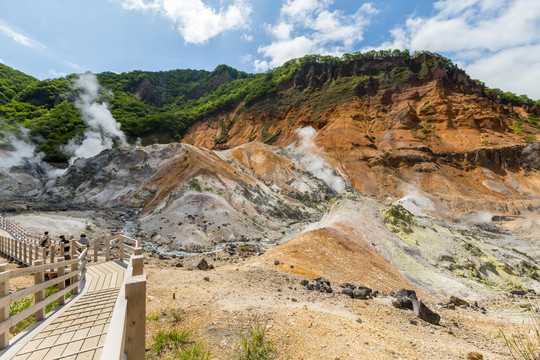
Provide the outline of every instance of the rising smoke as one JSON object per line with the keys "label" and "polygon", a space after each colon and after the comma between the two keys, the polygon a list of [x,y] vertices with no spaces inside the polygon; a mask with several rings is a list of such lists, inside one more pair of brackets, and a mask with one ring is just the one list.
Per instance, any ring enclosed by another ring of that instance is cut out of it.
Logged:
{"label": "rising smoke", "polygon": [[112,148],[115,143],[122,145],[126,143],[126,139],[125,135],[120,128],[120,124],[115,120],[110,111],[107,104],[99,101],[100,94],[103,90],[94,74],[88,72],[83,74],[75,81],[74,86],[80,93],[79,98],[75,103],[76,107],[81,111],[82,118],[87,127],[82,138],[73,138],[62,150],[72,158],[68,162],[71,164],[78,158],[88,158],[99,154],[101,151]]}
{"label": "rising smoke", "polygon": [[299,141],[295,148],[299,154],[298,163],[314,176],[323,181],[336,193],[341,193],[345,190],[346,182],[339,176],[335,172],[331,167],[327,165],[325,161],[315,153],[322,151],[314,144],[314,139],[317,133],[313,127],[309,126],[296,130],[296,133],[299,137]]}
{"label": "rising smoke", "polygon": [[402,198],[394,202],[394,203],[402,206],[411,213],[416,216],[425,216],[427,215],[423,212],[427,210],[431,211],[435,210],[434,204],[430,199],[425,196],[421,194],[421,190],[414,186],[410,184],[405,184],[399,187],[405,194]]}
{"label": "rising smoke", "polygon": [[43,157],[43,153],[35,154],[36,145],[32,143],[29,137],[28,130],[22,127],[19,130],[20,136],[16,136],[15,134],[11,133],[6,134],[3,140],[0,140],[0,169],[4,169],[7,170],[14,166],[20,166],[27,162],[33,162],[40,163]]}

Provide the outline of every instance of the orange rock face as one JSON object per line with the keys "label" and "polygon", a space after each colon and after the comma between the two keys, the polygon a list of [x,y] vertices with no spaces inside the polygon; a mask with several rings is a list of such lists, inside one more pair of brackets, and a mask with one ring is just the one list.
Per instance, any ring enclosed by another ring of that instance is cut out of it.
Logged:
{"label": "orange rock face", "polygon": [[[439,205],[451,214],[473,210],[485,210],[501,213],[519,214],[535,207],[534,197],[540,195],[539,177],[520,154],[527,143],[539,140],[538,130],[531,127],[516,128],[516,120],[527,115],[525,110],[502,105],[479,95],[463,92],[458,88],[442,84],[440,80],[434,79],[428,82],[381,89],[372,96],[352,96],[338,105],[326,107],[324,111],[316,113],[314,103],[300,103],[277,112],[267,114],[243,108],[221,117],[219,121],[199,122],[190,128],[183,141],[194,145],[211,149],[229,149],[254,141],[266,142],[275,146],[287,146],[299,140],[295,130],[310,125],[318,131],[314,140],[320,155],[358,191],[378,199],[404,196],[403,188],[410,184],[432,195]],[[234,149],[233,156],[239,161],[245,163],[253,162],[250,166],[264,177],[279,179],[283,168],[278,165],[258,161],[256,152],[245,148],[242,156]],[[297,92],[314,91],[291,88],[281,96],[292,96]],[[228,124],[230,131],[223,137],[220,121]],[[227,140],[217,145],[215,139],[221,137]],[[325,84],[319,91],[325,92]]]}

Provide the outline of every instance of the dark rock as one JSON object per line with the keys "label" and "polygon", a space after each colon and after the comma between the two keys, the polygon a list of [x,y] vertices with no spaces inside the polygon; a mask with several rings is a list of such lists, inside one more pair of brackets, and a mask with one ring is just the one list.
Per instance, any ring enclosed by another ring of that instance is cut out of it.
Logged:
{"label": "dark rock", "polygon": [[484,359],[482,354],[474,351],[473,352],[469,352],[467,355],[467,360],[482,360]]}
{"label": "dark rock", "polygon": [[509,293],[513,295],[522,296],[526,295],[527,292],[525,290],[513,289],[514,290],[510,290]]}
{"label": "dark rock", "polygon": [[471,305],[467,301],[462,299],[455,296],[450,296],[449,301],[448,299],[448,304],[454,304],[452,305],[459,306],[468,307]]}
{"label": "dark rock", "polygon": [[274,265],[279,265],[280,263],[280,261],[279,260],[275,260],[274,263]]}
{"label": "dark rock", "polygon": [[416,316],[421,319],[427,322],[435,325],[439,325],[440,321],[440,315],[434,312],[427,307],[423,302],[418,300],[416,298],[412,300],[413,308],[413,310]]}
{"label": "dark rock", "polygon": [[372,289],[364,287],[358,287],[358,288],[353,290],[353,298],[362,299],[369,299],[372,292]]}
{"label": "dark rock", "polygon": [[[417,299],[415,291],[411,290],[402,289],[393,295],[395,299],[391,300],[394,307],[400,308],[404,308],[408,309],[413,310],[413,305],[412,301]],[[397,299],[397,301],[393,300]]]}
{"label": "dark rock", "polygon": [[341,293],[345,295],[347,295],[351,297],[353,297],[353,290],[349,288],[345,288],[343,289],[342,289]]}
{"label": "dark rock", "polygon": [[205,282],[206,281],[210,281],[210,278],[208,277],[204,277]]}
{"label": "dark rock", "polygon": [[305,286],[310,282],[306,279],[302,279],[304,280],[301,280],[300,284],[303,286]]}
{"label": "dark rock", "polygon": [[169,260],[170,258],[168,256],[161,254],[159,256],[160,261],[161,260]]}
{"label": "dark rock", "polygon": [[326,293],[332,293],[333,291],[329,280],[323,277],[319,277],[315,279],[314,279],[307,285],[304,287],[308,290],[315,290],[319,292]]}
{"label": "dark rock", "polygon": [[177,262],[175,266],[178,267],[183,267],[183,263],[179,262],[178,263]]}
{"label": "dark rock", "polygon": [[211,269],[210,268],[208,262],[204,258],[198,263],[197,267],[198,269],[206,271]]}
{"label": "dark rock", "polygon": [[347,283],[343,283],[339,286],[342,288],[348,288],[352,290],[353,290],[357,287],[353,284]]}
{"label": "dark rock", "polygon": [[406,297],[411,299],[413,298],[418,299],[414,290],[410,290],[402,289],[393,295],[394,297],[399,298]]}

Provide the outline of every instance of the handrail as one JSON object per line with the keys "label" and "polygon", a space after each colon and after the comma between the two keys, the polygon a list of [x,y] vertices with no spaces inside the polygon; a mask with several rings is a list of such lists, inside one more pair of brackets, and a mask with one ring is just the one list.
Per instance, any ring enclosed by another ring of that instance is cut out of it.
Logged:
{"label": "handrail", "polygon": [[125,359],[130,360],[141,360],[145,358],[145,324],[146,302],[146,275],[143,274],[143,263],[142,248],[135,248],[134,253],[130,257],[130,261],[115,306],[108,332],[105,341],[101,357],[102,360],[121,360]]}
{"label": "handrail", "polygon": [[[91,259],[95,262],[102,259],[108,261],[117,258],[123,262],[125,258],[129,259],[127,270],[115,306],[102,353],[101,359],[113,359],[144,360],[145,353],[146,277],[143,273],[143,259],[140,239],[133,239],[121,234],[108,236],[100,239],[91,240],[88,247],[72,239],[68,244],[54,244],[47,248],[39,247],[39,237],[30,234],[11,221],[0,216],[0,227],[8,231],[14,238],[0,236],[0,254],[30,267],[8,270],[8,264],[0,264],[0,350],[9,346],[9,328],[15,324],[34,314],[37,322],[45,319],[45,307],[57,299],[59,306],[65,304],[65,294],[70,291],[77,294],[86,274],[86,264]],[[9,281],[15,277],[34,275],[35,285],[9,294]],[[9,317],[9,306],[15,301],[34,294],[35,304],[13,316]],[[58,285],[58,292],[45,298],[45,288]],[[45,281],[45,274],[55,274],[56,278]],[[65,261],[68,254],[71,258]],[[71,283],[66,286],[67,279]]]}
{"label": "handrail", "polygon": [[[65,296],[70,290],[76,295],[79,291],[79,287],[85,277],[87,250],[86,248],[80,253],[76,253],[75,240],[71,252],[72,260],[65,260],[57,256],[56,262],[48,264],[43,264],[43,259],[38,259],[33,261],[33,266],[28,268],[8,270],[8,263],[0,264],[0,350],[9,346],[9,328],[35,313],[36,321],[44,320],[45,316],[45,307],[57,299],[59,306],[65,304]],[[13,293],[9,294],[9,280],[17,277],[34,274],[34,279],[35,285],[24,289],[21,289]],[[12,302],[33,294],[35,299],[35,304],[15,315],[9,317],[9,307]],[[45,289],[54,285],[58,285],[58,292],[45,298]],[[45,282],[45,272],[54,270],[58,276]],[[66,280],[70,280],[70,284],[66,287]]]}

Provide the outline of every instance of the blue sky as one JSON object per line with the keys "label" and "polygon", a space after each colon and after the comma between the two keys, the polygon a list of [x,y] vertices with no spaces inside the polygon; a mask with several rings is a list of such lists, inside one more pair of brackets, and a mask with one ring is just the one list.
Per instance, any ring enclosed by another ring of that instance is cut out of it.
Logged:
{"label": "blue sky", "polygon": [[211,70],[223,63],[248,72],[266,71],[289,59],[311,53],[338,55],[347,52],[392,48],[436,51],[451,58],[471,75],[490,86],[540,99],[540,0],[386,0],[156,0],[20,0],[0,2],[0,62],[41,79],[60,77],[70,73],[114,71],[123,72],[137,69],[154,71],[187,68]]}

